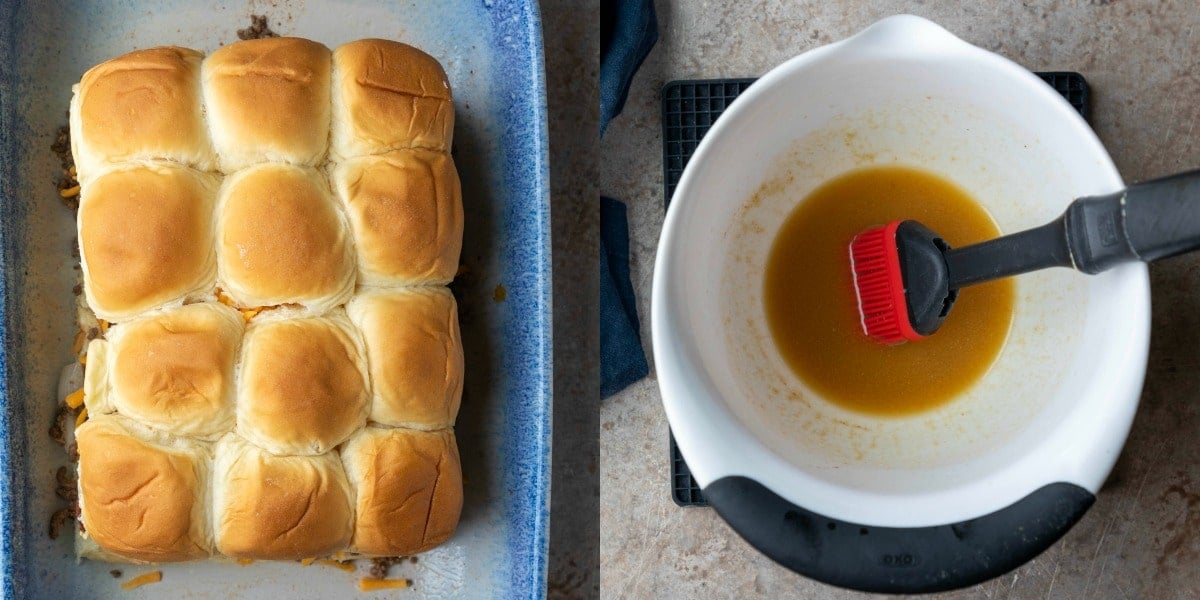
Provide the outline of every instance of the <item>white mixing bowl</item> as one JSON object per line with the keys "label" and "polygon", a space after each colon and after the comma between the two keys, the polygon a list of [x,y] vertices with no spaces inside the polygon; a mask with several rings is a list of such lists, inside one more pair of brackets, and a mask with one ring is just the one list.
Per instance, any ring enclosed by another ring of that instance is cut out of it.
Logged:
{"label": "white mixing bowl", "polygon": [[749,542],[788,567],[830,583],[867,590],[930,591],[973,584],[1013,568],[1050,546],[1083,514],[1114,464],[1132,422],[1145,372],[1150,314],[1147,268],[1133,263],[1095,277],[1060,269],[1017,277],[1015,316],[1008,339],[995,364],[977,384],[941,408],[908,417],[885,418],[849,412],[819,397],[789,370],[770,339],[762,298],[764,266],[772,243],[785,218],[813,188],[846,171],[870,165],[905,164],[938,174],[972,193],[1006,233],[1040,225],[1058,216],[1074,197],[1119,191],[1123,183],[1098,138],[1068,103],[1037,77],[1004,58],[965,43],[931,22],[910,15],[885,19],[850,39],[804,53],[767,73],[735,101],[703,139],[677,187],[661,238],[653,283],[653,343],[664,406],[679,447],[710,502]]}

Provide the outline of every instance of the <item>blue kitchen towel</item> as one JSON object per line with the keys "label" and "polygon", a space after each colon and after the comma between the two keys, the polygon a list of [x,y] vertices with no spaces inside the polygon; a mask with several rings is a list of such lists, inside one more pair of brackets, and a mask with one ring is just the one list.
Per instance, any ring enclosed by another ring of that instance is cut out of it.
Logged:
{"label": "blue kitchen towel", "polygon": [[626,208],[621,202],[602,196],[600,220],[601,236],[600,269],[600,339],[601,395],[604,399],[648,375],[648,365],[639,335],[639,322],[629,268],[629,241]]}
{"label": "blue kitchen towel", "polygon": [[653,0],[603,0],[601,10],[600,122],[600,135],[603,136],[609,122],[621,112],[634,75],[658,39],[656,15]]}
{"label": "blue kitchen towel", "polygon": [[[625,206],[617,200],[601,196],[600,230],[600,341],[601,397],[606,398],[648,375],[648,366],[644,350],[641,344],[636,303],[630,278],[628,224]],[[601,138],[610,121],[621,112],[634,75],[658,39],[657,22],[653,0],[602,0],[601,9],[600,128]]]}

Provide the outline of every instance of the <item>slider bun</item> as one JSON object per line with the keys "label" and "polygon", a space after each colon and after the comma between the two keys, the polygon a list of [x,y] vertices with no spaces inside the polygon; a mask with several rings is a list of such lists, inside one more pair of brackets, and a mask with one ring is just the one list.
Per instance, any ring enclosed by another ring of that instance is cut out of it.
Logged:
{"label": "slider bun", "polygon": [[463,236],[463,211],[459,178],[452,159],[446,155],[425,151],[397,151],[383,155],[354,159],[338,166],[333,175],[334,186],[346,210],[356,241],[360,281],[361,285],[399,285],[444,284],[452,280],[458,268]]}
{"label": "slider bun", "polygon": [[111,413],[116,411],[109,392],[110,382],[108,360],[110,349],[108,340],[97,338],[88,342],[86,358],[86,367],[84,371],[84,402],[89,414],[93,416]]}
{"label": "slider bun", "polygon": [[442,429],[453,425],[459,408],[463,386],[463,356],[455,298],[445,287],[403,289],[394,291],[367,291],[356,296],[347,307],[350,320],[363,332],[373,389],[369,420],[382,424],[426,430]]}
{"label": "slider bun", "polygon": [[333,87],[332,158],[336,160],[406,148],[421,148],[442,152],[450,151],[454,122],[454,111],[448,78],[437,60],[412,46],[388,40],[364,39],[341,45],[333,53]]}
{"label": "slider bun", "polygon": [[326,452],[342,442],[365,423],[369,397],[366,362],[352,326],[342,313],[326,318],[288,318],[288,312],[281,309],[255,318],[247,331],[243,349],[237,410],[238,432],[251,442],[275,454],[313,455]]}
{"label": "slider bun", "polygon": [[201,444],[187,439],[161,435],[115,415],[93,417],[75,430],[79,451],[79,501],[86,536],[107,552],[135,562],[172,562],[209,557],[211,545],[207,528],[206,488],[208,452]]}
{"label": "slider bun", "polygon": [[293,303],[303,305],[317,313],[324,312],[346,301],[353,292],[355,273],[352,247],[343,221],[323,176],[312,168],[275,163],[249,167],[226,178],[220,194],[217,222],[217,253],[221,286],[239,305],[253,307]]}
{"label": "slider bun", "polygon": [[175,434],[208,437],[230,430],[234,424],[234,396],[233,365],[241,343],[244,324],[241,315],[234,309],[218,303],[200,303],[154,314],[113,328],[110,332],[110,377],[113,404],[118,412],[146,424]]}
{"label": "slider bun", "polygon": [[356,490],[356,519],[352,550],[365,555],[385,556],[410,555],[428,550],[448,540],[456,529],[461,512],[463,497],[460,461],[453,431],[448,429],[434,432],[369,427],[350,440],[342,450],[342,458],[350,483]]}
{"label": "slider bun", "polygon": [[86,300],[99,318],[114,322],[126,320],[146,310],[182,303],[187,298],[211,292],[216,274],[212,220],[216,183],[216,177],[181,167],[161,164],[133,166],[107,172],[85,185],[77,222]]}
{"label": "slider bun", "polygon": [[275,560],[293,560],[327,555],[346,546],[350,539],[353,526],[352,496],[343,468],[335,452],[309,457],[272,455],[230,433],[218,443],[215,452],[213,496],[215,546],[223,554],[230,557]]}
{"label": "slider bun", "polygon": [[72,99],[70,119],[73,150],[79,180],[85,183],[99,173],[103,164],[142,159],[163,159],[177,162],[203,170],[213,170],[215,159],[203,118],[199,73],[202,54],[194,50],[176,47],[159,47],[131,52],[97,65],[84,74]]}
{"label": "slider bun", "polygon": [[328,48],[316,42],[297,38],[264,38],[233,43],[212,53],[203,63],[204,96],[214,145],[219,157],[221,171],[228,173],[261,162],[283,162],[315,166],[321,163],[327,151],[330,119],[330,84],[331,54]]}

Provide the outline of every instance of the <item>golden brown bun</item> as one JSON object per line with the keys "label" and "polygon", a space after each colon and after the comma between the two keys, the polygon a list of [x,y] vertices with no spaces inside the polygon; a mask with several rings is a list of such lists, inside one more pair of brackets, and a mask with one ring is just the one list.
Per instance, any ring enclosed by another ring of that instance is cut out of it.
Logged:
{"label": "golden brown bun", "polygon": [[113,322],[125,320],[149,309],[180,303],[186,298],[211,291],[216,273],[212,220],[217,178],[190,169],[162,164],[130,167],[108,172],[85,185],[77,222],[86,299],[98,317]]}
{"label": "golden brown bun", "polygon": [[248,440],[273,453],[310,455],[324,453],[342,442],[365,423],[369,396],[366,375],[366,361],[352,327],[344,315],[336,314],[326,318],[287,318],[286,311],[274,311],[255,319],[247,331],[243,350],[237,410],[238,432]]}
{"label": "golden brown bun", "polygon": [[352,550],[367,555],[389,556],[415,554],[432,548],[448,540],[456,529],[461,512],[463,497],[460,461],[453,431],[424,432],[399,428],[387,429],[369,427],[350,440],[342,450],[342,457],[350,483],[356,492],[356,519]]}
{"label": "golden brown bun", "polygon": [[399,285],[444,284],[452,280],[458,269],[463,233],[463,211],[459,178],[452,159],[445,155],[424,151],[396,151],[384,155],[354,159],[337,166],[333,176],[335,189],[346,210],[356,242],[360,283],[364,285]]}
{"label": "golden brown bun", "polygon": [[199,77],[201,52],[175,47],[160,47],[131,52],[97,65],[83,75],[70,106],[73,149],[79,180],[85,183],[97,174],[102,164],[141,159],[166,159],[204,170],[215,168],[215,159],[203,118]]}
{"label": "golden brown bun", "polygon": [[76,430],[79,453],[79,498],[86,535],[107,551],[133,561],[169,562],[208,557],[211,547],[207,525],[207,504],[208,451],[201,445],[187,439],[156,435],[117,416],[92,417]]}
{"label": "golden brown bun", "polygon": [[231,434],[219,441],[215,452],[213,496],[215,546],[221,553],[230,557],[275,560],[293,560],[327,555],[346,546],[350,539],[353,526],[352,497],[343,468],[334,452],[310,457],[272,455]]}
{"label": "golden brown bun", "polygon": [[373,388],[369,420],[387,425],[426,430],[436,430],[452,426],[458,412],[463,388],[463,355],[455,299],[445,287],[431,287],[361,293],[350,302],[347,308],[350,319],[363,333]]}
{"label": "golden brown bun", "polygon": [[221,286],[239,305],[253,307],[292,303],[301,304],[320,314],[346,301],[352,293],[355,280],[353,252],[344,223],[323,176],[311,168],[275,163],[269,163],[248,168],[228,177],[221,188],[217,221],[217,252]]}
{"label": "golden brown bun", "polygon": [[406,148],[421,148],[448,153],[452,143],[454,111],[448,78],[437,60],[412,46],[388,40],[364,39],[341,45],[333,53],[333,115],[331,157],[336,160]]}
{"label": "golden brown bun", "polygon": [[221,171],[228,173],[260,162],[281,162],[317,166],[323,161],[327,151],[330,120],[330,84],[331,54],[328,48],[316,42],[297,38],[263,38],[232,43],[212,53],[203,63],[204,95],[214,146],[219,155]]}
{"label": "golden brown bun", "polygon": [[230,430],[234,423],[234,392],[233,369],[244,327],[243,319],[236,310],[218,303],[199,303],[150,315],[113,328],[109,335],[109,367],[113,404],[119,413],[156,428],[180,435],[211,437]]}

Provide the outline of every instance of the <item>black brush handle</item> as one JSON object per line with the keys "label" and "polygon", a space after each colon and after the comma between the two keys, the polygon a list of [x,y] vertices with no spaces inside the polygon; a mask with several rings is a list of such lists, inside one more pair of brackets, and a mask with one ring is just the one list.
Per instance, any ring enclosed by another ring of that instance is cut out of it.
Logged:
{"label": "black brush handle", "polygon": [[949,250],[945,254],[949,279],[949,289],[953,290],[972,285],[1054,266],[1073,267],[1070,248],[1068,244],[1064,217],[1039,227],[1005,236],[977,244]]}
{"label": "black brush handle", "polygon": [[[1089,273],[1102,271],[1119,262],[1134,260],[1149,262],[1200,249],[1200,169],[1132,185],[1122,193],[1094,199],[1097,203],[1117,203],[1118,209],[1107,209],[1113,217],[1104,217],[1100,223],[1101,230],[1095,234],[1088,232],[1089,247],[1078,250],[1076,262],[1079,269]],[[1113,226],[1108,225],[1109,220],[1114,221]]]}
{"label": "black brush handle", "polygon": [[1072,267],[1084,273],[1096,274],[1121,263],[1136,261],[1149,262],[1173,256],[1200,248],[1200,171],[1192,171],[1133,185],[1114,194],[1076,199],[1062,217],[1043,226],[970,246],[950,250],[945,254],[952,289],[1054,266]]}

